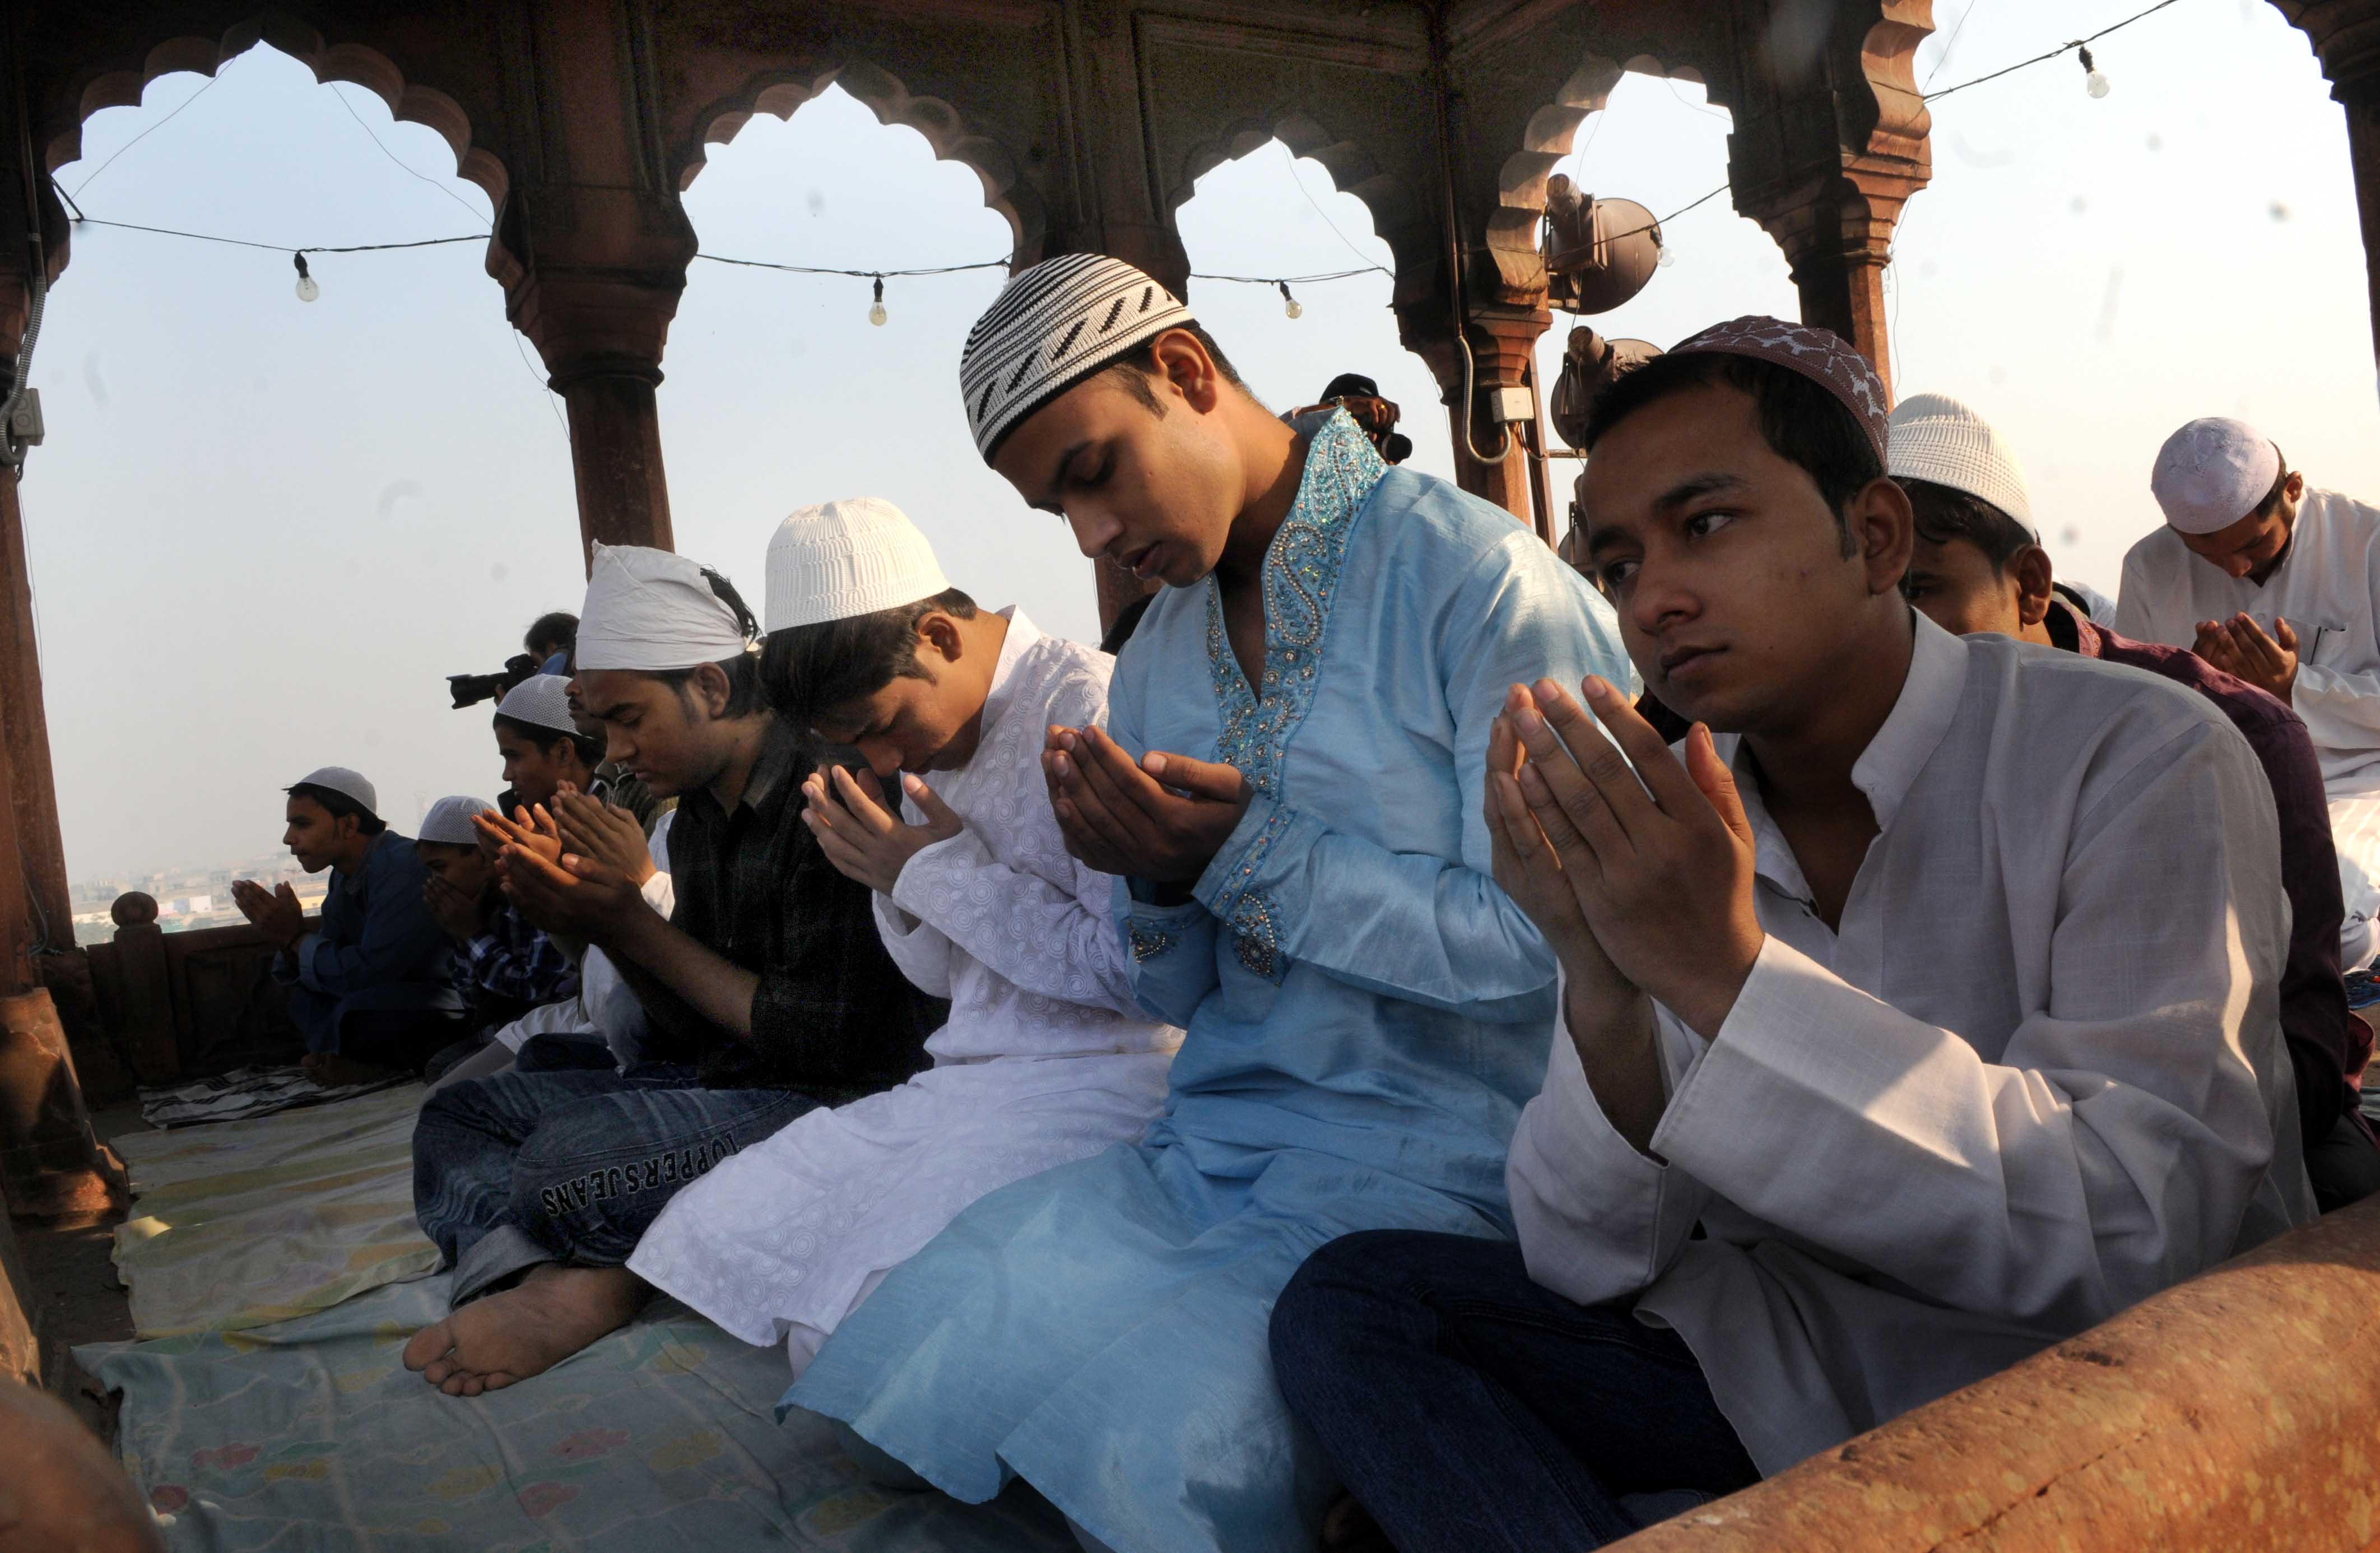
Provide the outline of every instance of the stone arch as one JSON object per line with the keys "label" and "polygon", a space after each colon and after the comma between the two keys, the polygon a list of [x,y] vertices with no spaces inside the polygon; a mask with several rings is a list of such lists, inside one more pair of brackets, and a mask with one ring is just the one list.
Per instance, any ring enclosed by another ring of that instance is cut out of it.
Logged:
{"label": "stone arch", "polygon": [[1327,170],[1337,191],[1356,196],[1367,208],[1377,236],[1389,244],[1401,289],[1407,275],[1426,272],[1435,261],[1430,226],[1406,181],[1382,166],[1371,151],[1356,140],[1334,134],[1301,110],[1286,109],[1274,114],[1252,115],[1229,123],[1219,135],[1194,143],[1183,160],[1178,179],[1170,180],[1161,196],[1167,221],[1194,196],[1196,180],[1219,165],[1246,156],[1277,139],[1296,157],[1315,160]]}
{"label": "stone arch", "polygon": [[429,127],[444,140],[455,157],[456,174],[487,192],[493,209],[502,210],[511,176],[501,158],[478,142],[469,115],[455,97],[439,89],[410,80],[388,55],[358,42],[328,42],[318,30],[278,11],[236,24],[215,38],[186,33],[156,42],[128,62],[91,67],[72,94],[71,120],[50,136],[42,149],[45,172],[81,159],[81,125],[103,107],[140,105],[147,85],[164,74],[186,71],[213,76],[222,65],[263,42],[306,64],[320,83],[350,82],[370,91],[387,105],[395,118]]}
{"label": "stone arch", "polygon": [[1703,72],[1690,66],[1669,67],[1651,55],[1637,55],[1621,62],[1590,53],[1555,93],[1553,101],[1537,108],[1525,123],[1522,147],[1506,157],[1498,175],[1498,204],[1488,216],[1485,238],[1502,289],[1508,294],[1543,295],[1547,282],[1537,241],[1548,177],[1572,150],[1578,128],[1591,115],[1603,111],[1623,75],[1633,72],[1705,84]]}
{"label": "stone arch", "polygon": [[937,96],[912,94],[897,76],[863,59],[815,71],[771,71],[753,79],[743,91],[698,113],[698,140],[678,162],[677,189],[683,194],[706,164],[705,145],[729,142],[758,112],[789,121],[795,112],[831,85],[836,85],[868,107],[882,124],[905,126],[922,134],[938,158],[960,163],[978,175],[987,207],[1005,218],[1012,232],[1012,263],[1021,266],[1037,259],[1047,230],[1047,208],[1039,193],[1023,175],[1017,159],[1000,141],[972,129],[953,104]]}

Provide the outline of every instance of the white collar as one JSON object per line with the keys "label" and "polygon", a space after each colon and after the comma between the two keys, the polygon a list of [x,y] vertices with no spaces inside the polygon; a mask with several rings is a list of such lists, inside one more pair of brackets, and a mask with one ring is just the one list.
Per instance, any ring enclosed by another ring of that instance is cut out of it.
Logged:
{"label": "white collar", "polygon": [[[1914,631],[1910,665],[1892,710],[1853,765],[1851,780],[1869,801],[1880,834],[1889,830],[1900,806],[1953,724],[1962,700],[1969,654],[1967,643],[1912,610]],[[1796,858],[1765,807],[1756,775],[1739,734],[1715,734],[1714,749],[1732,770],[1755,839],[1755,873],[1797,898],[1808,899],[1812,893]]]}

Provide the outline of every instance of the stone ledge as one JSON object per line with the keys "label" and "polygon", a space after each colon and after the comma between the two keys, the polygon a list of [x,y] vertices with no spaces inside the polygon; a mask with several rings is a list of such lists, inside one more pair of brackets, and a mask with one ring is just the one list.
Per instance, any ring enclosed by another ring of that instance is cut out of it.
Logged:
{"label": "stone ledge", "polygon": [[1626,1553],[1770,1553],[1783,1548],[1908,1553],[1943,1549],[2076,1553],[2232,1553],[2248,1548],[2369,1549],[2380,1529],[2380,1390],[2366,1363],[2380,1328],[2380,1198],[2338,1212],[2157,1296],[2008,1371],[1914,1412],[1752,1488],[1624,1540]]}

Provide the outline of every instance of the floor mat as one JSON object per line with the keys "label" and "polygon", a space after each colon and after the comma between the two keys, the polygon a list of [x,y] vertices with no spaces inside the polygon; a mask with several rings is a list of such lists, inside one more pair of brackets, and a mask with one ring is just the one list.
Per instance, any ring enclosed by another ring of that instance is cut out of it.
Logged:
{"label": "floor mat", "polygon": [[1021,1488],[985,1507],[962,1506],[939,1494],[884,1492],[868,1486],[815,1418],[777,1425],[772,1411],[786,1377],[782,1351],[747,1347],[670,1302],[540,1377],[473,1400],[445,1398],[402,1367],[401,1344],[419,1326],[443,1315],[446,1280],[443,1276],[379,1290],[332,1309],[267,1329],[78,1348],[77,1361],[124,1397],[118,1450],[178,1553],[244,1553],[261,1548],[370,1548],[390,1553],[564,1549],[742,1549],[763,1545],[878,1553],[1072,1553],[1075,1544],[1048,1504]]}
{"label": "floor mat", "polygon": [[423,1089],[409,1084],[361,1098],[209,1127],[125,1134],[111,1141],[129,1167],[135,1196],[132,1218],[115,1231],[115,1262],[129,1291],[135,1331],[143,1337],[259,1326],[324,1309],[359,1292],[432,1271],[438,1256],[415,1222],[411,1187],[411,1136]]}
{"label": "floor mat", "polygon": [[141,1091],[142,1120],[153,1128],[167,1129],[209,1122],[251,1119],[295,1109],[310,1108],[382,1090],[411,1082],[403,1074],[393,1074],[369,1082],[333,1088],[321,1087],[294,1066],[264,1068],[249,1067],[177,1086]]}

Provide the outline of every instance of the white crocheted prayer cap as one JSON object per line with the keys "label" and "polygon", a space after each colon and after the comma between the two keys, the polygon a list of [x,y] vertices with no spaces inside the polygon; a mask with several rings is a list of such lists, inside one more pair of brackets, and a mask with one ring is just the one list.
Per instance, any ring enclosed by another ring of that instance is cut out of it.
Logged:
{"label": "white crocheted prayer cap", "polygon": [[504,696],[496,709],[497,713],[516,721],[565,733],[577,733],[576,725],[569,716],[567,678],[559,674],[537,673],[522,681]]}
{"label": "white crocheted prayer cap", "polygon": [[471,819],[476,814],[492,812],[492,805],[476,797],[466,795],[452,795],[437,800],[428,810],[421,822],[417,840],[462,846],[476,846],[480,839]]}
{"label": "white crocheted prayer cap", "polygon": [[770,541],[763,627],[769,633],[877,613],[932,597],[951,587],[926,537],[894,504],[881,499],[866,496],[802,508],[787,516]]}
{"label": "white crocheted prayer cap", "polygon": [[2191,421],[2173,433],[2161,447],[2152,472],[2151,488],[2169,527],[2183,534],[2207,534],[2228,528],[2248,516],[2264,500],[2283,473],[2278,447],[2251,426],[2230,418],[2205,418]]}
{"label": "white crocheted prayer cap", "polygon": [[367,812],[378,817],[376,792],[372,784],[357,771],[346,768],[329,766],[310,771],[291,786],[314,786],[339,793],[353,800]]}
{"label": "white crocheted prayer cap", "polygon": [[2038,540],[2023,472],[2013,454],[1986,420],[1964,404],[1946,394],[1925,393],[1903,398],[1890,415],[1888,470],[1892,477],[1923,479],[1957,490],[1988,504],[2017,522]]}
{"label": "white crocheted prayer cap", "polygon": [[978,450],[989,463],[1006,435],[1033,412],[1167,330],[1193,322],[1193,314],[1160,283],[1131,264],[1099,254],[1070,254],[1049,260],[1014,276],[968,333],[960,365],[962,395]]}
{"label": "white crocheted prayer cap", "polygon": [[595,543],[588,589],[582,608],[574,660],[578,671],[622,670],[661,673],[734,660],[750,646],[734,610],[714,592],[698,563],[670,552],[645,547],[607,545]]}

